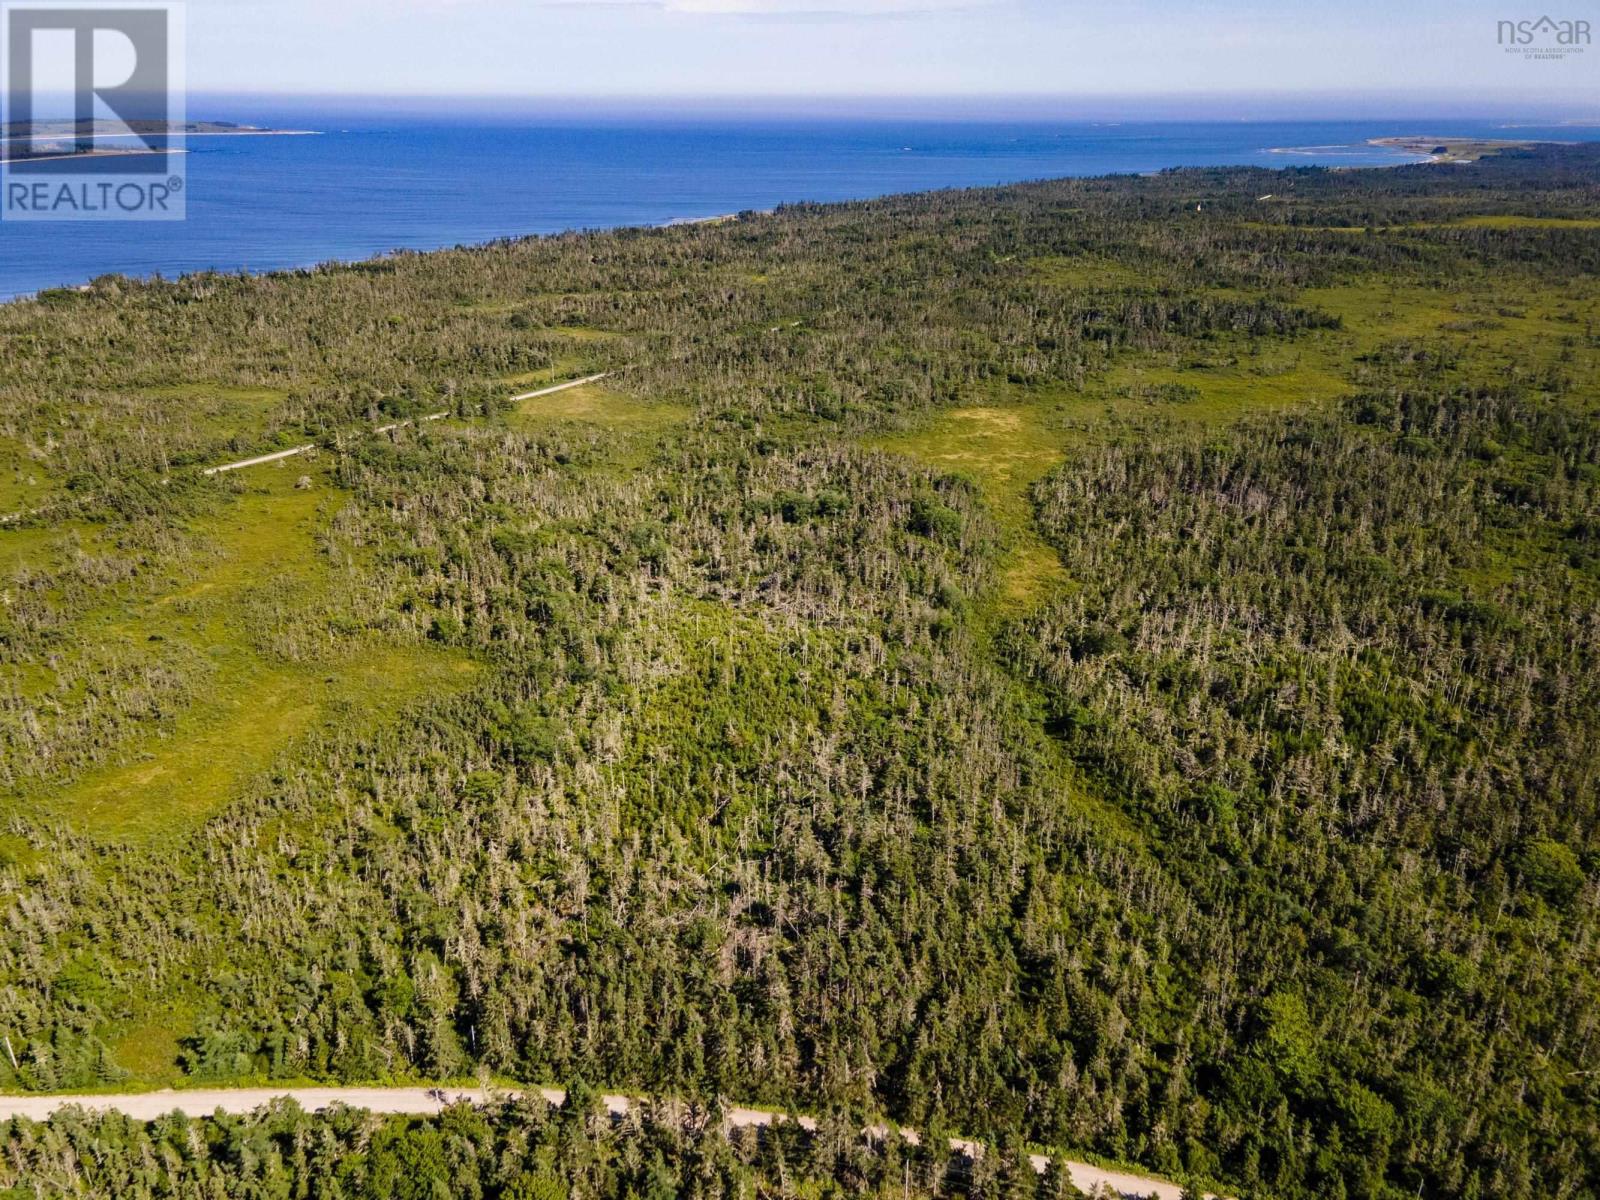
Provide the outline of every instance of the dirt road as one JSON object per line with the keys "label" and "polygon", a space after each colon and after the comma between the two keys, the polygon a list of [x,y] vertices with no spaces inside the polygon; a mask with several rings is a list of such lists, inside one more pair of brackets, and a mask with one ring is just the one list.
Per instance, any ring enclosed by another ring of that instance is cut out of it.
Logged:
{"label": "dirt road", "polygon": [[585,377],[546,387],[510,397],[512,402],[518,402],[533,399],[590,384],[609,377],[612,372],[602,372]]}
{"label": "dirt road", "polygon": [[[278,461],[310,452],[316,448],[314,444],[306,444],[288,449],[206,468],[201,473],[206,476],[214,476],[223,473]],[[593,383],[608,377],[611,372],[603,372],[511,397],[512,403],[533,399]],[[404,420],[379,426],[370,431],[373,435],[382,434],[410,426],[414,421]],[[439,421],[451,415],[447,410],[418,418],[419,422]],[[9,514],[6,519],[15,519],[27,514]]]}
{"label": "dirt road", "polygon": [[[132,1118],[147,1121],[177,1110],[196,1119],[220,1111],[231,1114],[246,1114],[279,1097],[289,1097],[310,1112],[338,1104],[389,1114],[429,1115],[463,1099],[479,1105],[514,1094],[469,1088],[371,1087],[290,1087],[276,1088],[205,1089],[109,1095],[0,1095],[0,1122],[15,1117],[44,1120],[59,1109],[77,1105],[89,1110],[116,1110]],[[1088,1194],[1103,1186],[1117,1196],[1179,1200],[1182,1189],[1168,1181],[1068,1160],[1064,1163],[1076,1187]],[[725,1113],[729,1127],[757,1127],[787,1119],[782,1113],[736,1106]],[[638,1101],[610,1093],[602,1098],[611,1114],[622,1116]],[[981,1151],[974,1142],[952,1138],[951,1148],[969,1156]],[[537,1093],[551,1104],[561,1104],[565,1097],[561,1089],[541,1088]],[[1031,1160],[1034,1169],[1042,1174],[1050,1160],[1044,1155],[1033,1155]],[[801,1116],[798,1121],[804,1128],[815,1129],[815,1119]],[[902,1135],[914,1143],[919,1141],[916,1131],[901,1129]]]}

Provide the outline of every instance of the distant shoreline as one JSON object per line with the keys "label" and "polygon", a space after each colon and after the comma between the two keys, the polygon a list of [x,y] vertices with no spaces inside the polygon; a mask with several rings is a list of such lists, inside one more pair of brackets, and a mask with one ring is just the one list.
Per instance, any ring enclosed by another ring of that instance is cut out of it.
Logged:
{"label": "distant shoreline", "polygon": [[[1385,169],[1389,167],[1416,164],[1432,161],[1429,156],[1394,146],[1382,145],[1378,139],[1369,139],[1366,144],[1391,151],[1396,157],[1392,162],[1351,164],[1347,169]],[[1331,149],[1347,149],[1354,151],[1360,149],[1352,143],[1349,147],[1328,145],[1268,147],[1265,153],[1288,156],[1312,156]]]}
{"label": "distant shoreline", "polygon": [[1445,163],[1467,163],[1506,149],[1524,148],[1541,144],[1553,144],[1531,139],[1504,139],[1469,137],[1438,137],[1417,135],[1368,138],[1368,144],[1422,156],[1425,161]]}
{"label": "distant shoreline", "polygon": [[90,162],[96,158],[146,158],[150,155],[189,154],[189,150],[176,150],[169,148],[160,150],[91,150],[86,154],[78,154],[77,150],[70,150],[61,154],[30,154],[20,158],[10,158],[0,157],[0,165],[11,165],[11,163],[55,163],[79,160]]}
{"label": "distant shoreline", "polygon": [[[64,150],[57,153],[4,155],[5,148],[12,145],[65,143],[76,140],[79,135],[70,130],[58,133],[25,135],[0,135],[0,164],[35,163],[104,157],[180,154],[188,152],[182,148],[160,147],[94,149],[90,151]],[[235,129],[178,130],[156,133],[93,133],[86,136],[94,142],[145,138],[152,137],[178,139],[208,137],[316,136],[322,131],[295,129],[260,129],[245,127]]]}
{"label": "distant shoreline", "polygon": [[68,152],[49,154],[30,155],[19,157],[0,157],[0,165],[13,164],[30,164],[74,160],[85,161],[108,158],[139,157],[155,155],[164,156],[186,154],[188,150],[171,148],[155,149],[114,149],[85,152]]}
{"label": "distant shoreline", "polygon": [[740,216],[737,212],[705,216],[679,217],[670,219],[659,224],[659,228],[669,228],[678,226],[693,225],[720,224],[735,220]]}
{"label": "distant shoreline", "polygon": [[[96,133],[88,135],[96,139],[160,137],[278,136],[297,136],[318,135],[323,131],[315,130],[283,129],[239,129],[233,130],[178,131],[149,134],[132,132],[122,133]],[[65,132],[56,134],[16,135],[0,135],[0,142],[39,141],[55,141],[77,136],[72,133]]]}
{"label": "distant shoreline", "polygon": [[[1386,164],[1355,164],[1331,167],[1337,170],[1361,169],[1433,163],[1470,163],[1503,150],[1543,145],[1559,144],[1543,139],[1498,139],[1475,137],[1405,135],[1368,138],[1364,144],[1402,155],[1404,160]],[[1269,147],[1267,153],[1286,155],[1308,155],[1338,147],[1329,146],[1303,146]]]}
{"label": "distant shoreline", "polygon": [[[410,118],[360,124],[346,138],[338,114],[308,112],[279,118],[294,129],[231,127],[215,131],[194,121],[195,132],[248,136],[323,131],[327,140],[297,143],[283,153],[243,140],[229,153],[208,154],[205,141],[191,146],[220,184],[254,186],[301,162],[330,184],[310,199],[297,191],[226,191],[227,203],[192,210],[193,236],[180,225],[154,227],[120,243],[56,237],[20,223],[9,241],[0,297],[13,299],[115,273],[137,280],[207,271],[262,273],[364,261],[389,252],[426,250],[582,230],[695,224],[792,204],[860,202],[885,196],[1055,178],[1086,178],[1193,167],[1262,170],[1261,194],[1279,190],[1308,165],[1339,172],[1429,163],[1433,146],[1521,139],[1540,144],[1582,139],[1550,127],[1514,131],[1469,121],[1444,126],[1449,142],[1421,138],[1422,120],[1325,124],[1288,121],[1263,130],[1248,124],[1185,123],[1163,131],[1153,149],[1145,131],[1067,131],[1019,143],[1009,126],[984,132],[974,144],[965,126],[926,130],[919,155],[905,156],[906,130],[892,122],[847,129],[781,130],[783,154],[752,153],[746,140],[723,138],[721,126],[648,133],[649,161],[629,168],[626,143],[612,136],[591,143],[535,126],[464,123],[459,141],[454,127]],[[114,170],[117,164],[15,163],[0,167],[12,178]],[[374,226],[365,196],[399,199],[396,222]],[[595,166],[597,192],[550,182],[552,163],[562,178]],[[411,204],[415,194],[446,181],[450,204]],[[140,151],[139,143],[125,138],[100,148]],[[396,152],[408,154],[404,171],[389,173]],[[379,129],[385,137],[358,136]]]}

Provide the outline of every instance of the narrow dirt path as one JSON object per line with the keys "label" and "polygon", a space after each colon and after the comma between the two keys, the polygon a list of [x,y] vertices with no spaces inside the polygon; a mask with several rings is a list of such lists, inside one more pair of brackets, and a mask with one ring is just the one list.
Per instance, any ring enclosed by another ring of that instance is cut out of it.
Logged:
{"label": "narrow dirt path", "polygon": [[546,387],[510,397],[512,402],[517,402],[533,399],[590,384],[609,377],[613,372],[602,372],[585,377]]}
{"label": "narrow dirt path", "polygon": [[201,473],[206,476],[212,476],[222,473],[281,460],[309,452],[315,449],[315,444],[309,443],[300,446],[204,469]]}
{"label": "narrow dirt path", "polygon": [[[284,450],[205,468],[201,473],[207,477],[282,460],[310,452],[316,448],[315,444],[306,444]],[[608,377],[612,372],[602,372],[596,374],[550,386],[511,397],[513,403],[553,394],[593,383]],[[438,421],[450,415],[448,411],[426,414],[416,422],[405,420],[378,426],[370,431],[374,436],[410,426],[414,423]],[[14,519],[26,514],[9,514],[7,519]]]}
{"label": "narrow dirt path", "polygon": [[[205,468],[200,473],[207,477],[287,459],[311,452],[317,448],[313,442],[291,448]],[[595,374],[510,397],[513,403],[545,396],[594,383],[609,377],[613,372],[608,371]],[[0,526],[14,524],[28,518],[42,515],[56,508],[62,507],[65,502],[57,502],[31,509],[0,514]],[[414,424],[410,419],[375,427],[370,432],[375,435],[390,432]],[[415,423],[438,421],[451,415],[447,411],[424,415]],[[80,497],[71,502],[80,504],[94,497]]]}

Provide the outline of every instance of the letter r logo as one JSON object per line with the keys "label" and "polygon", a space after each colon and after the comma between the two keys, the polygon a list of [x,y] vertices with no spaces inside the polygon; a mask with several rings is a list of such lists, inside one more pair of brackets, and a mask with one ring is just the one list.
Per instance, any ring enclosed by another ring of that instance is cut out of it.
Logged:
{"label": "letter r logo", "polygon": [[[183,8],[180,0],[0,0],[0,220],[183,220],[186,179]],[[31,184],[69,184],[51,193],[64,199],[58,205],[14,204],[4,184],[13,177]],[[163,207],[69,203],[65,199],[109,193],[116,196],[153,195],[157,184],[174,202]]]}
{"label": "letter r logo", "polygon": [[[169,122],[170,70],[168,12],[160,7],[69,7],[16,5],[5,8],[7,127],[14,132],[30,133],[36,126],[35,102],[41,85],[58,84],[58,79],[41,80],[37,70],[41,34],[67,35],[71,48],[70,87],[79,153],[94,150],[93,134],[99,111],[96,100],[151,150],[158,144],[151,131],[166,132]],[[146,173],[166,173],[166,164],[157,156],[140,165]],[[96,60],[114,57],[118,60],[108,77],[108,63]]]}

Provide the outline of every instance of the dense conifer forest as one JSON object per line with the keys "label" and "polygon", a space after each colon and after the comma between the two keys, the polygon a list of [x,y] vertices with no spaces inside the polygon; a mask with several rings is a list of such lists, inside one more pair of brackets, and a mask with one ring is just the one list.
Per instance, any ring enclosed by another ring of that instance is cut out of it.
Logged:
{"label": "dense conifer forest", "polygon": [[[1023,1168],[1024,1146],[1101,1155],[1250,1197],[1597,1197],[1600,1182],[1600,147],[1512,149],[1475,162],[1361,171],[1208,169],[784,208],[704,225],[560,236],[265,276],[97,281],[0,311],[0,1091],[53,1091],[289,1081],[580,1081],[567,1107],[454,1108],[434,1121],[275,1107],[251,1117],[141,1124],[76,1114],[0,1128],[0,1196],[694,1197],[1071,1194],[1063,1179]],[[995,1151],[969,1164],[856,1134],[880,1119],[983,1138]],[[731,1100],[830,1115],[819,1132],[723,1133],[715,1110]],[[607,1123],[586,1089],[603,1086],[692,1106]],[[310,443],[311,453],[216,476],[202,467]],[[512,397],[600,371],[602,382],[523,401]]]}

